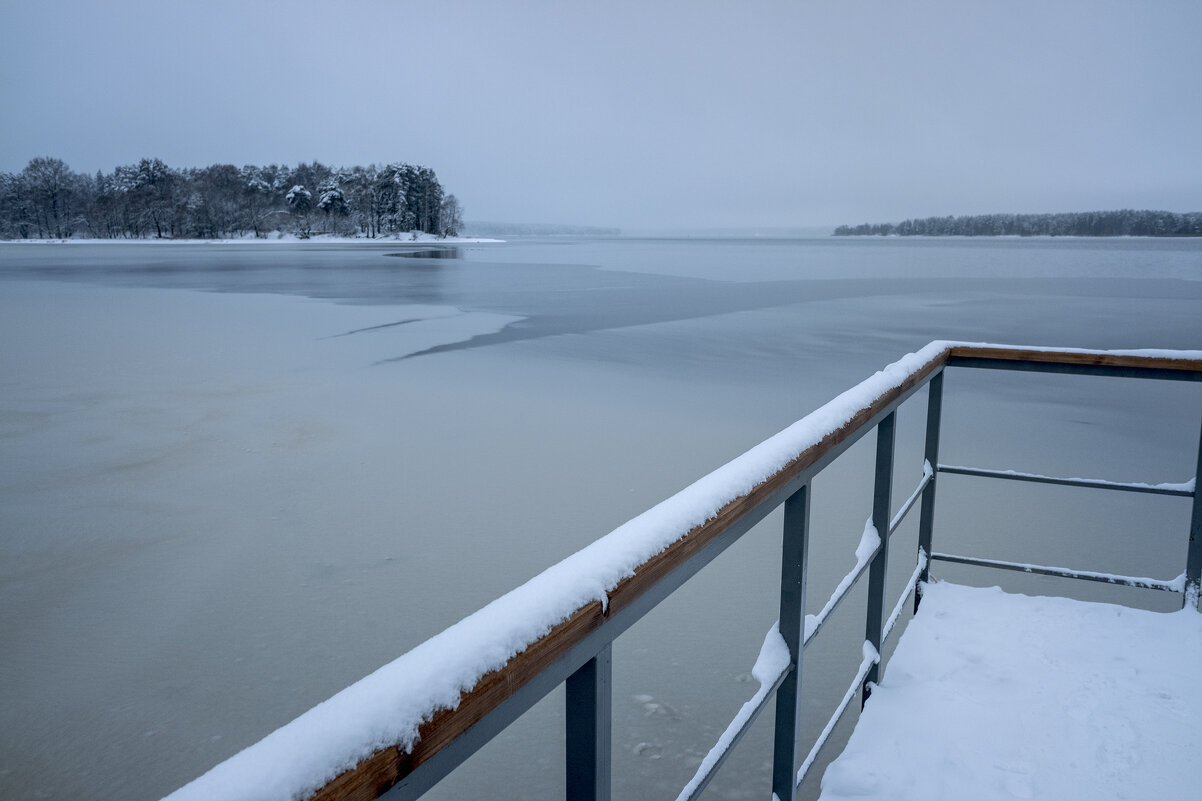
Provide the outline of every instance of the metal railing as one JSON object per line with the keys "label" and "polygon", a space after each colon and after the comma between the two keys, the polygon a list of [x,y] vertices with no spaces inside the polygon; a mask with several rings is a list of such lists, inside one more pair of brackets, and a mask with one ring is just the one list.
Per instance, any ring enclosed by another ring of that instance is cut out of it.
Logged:
{"label": "metal railing", "polygon": [[[381,749],[310,796],[320,800],[376,798],[409,799],[418,797],[558,685],[566,686],[566,758],[567,798],[600,801],[610,797],[612,641],[772,511],[784,507],[778,634],[788,651],[787,664],[761,681],[761,688],[738,714],[679,798],[696,799],[762,710],[775,702],[772,790],[783,801],[796,798],[798,787],[858,690],[865,701],[879,676],[882,647],[919,582],[928,578],[930,560],[939,560],[1180,592],[1196,607],[1202,571],[1202,508],[1195,481],[1185,485],[1145,485],[951,466],[938,463],[945,368],[956,367],[1115,376],[1202,382],[1202,357],[1195,353],[1056,351],[935,342],[921,353],[930,356],[900,379],[744,495],[727,502],[717,514],[644,563],[607,592],[607,601],[588,603],[463,694],[455,709],[440,709],[420,728],[418,741],[407,751],[398,746]],[[945,473],[1194,498],[1184,574],[1176,580],[1148,579],[931,552],[937,475]],[[861,437],[876,430],[874,501],[855,565],[817,615],[805,615],[812,479]],[[833,716],[809,751],[801,743],[802,653],[861,578],[868,577],[863,660]],[[891,509],[897,407],[925,386],[928,390],[923,478],[894,515]],[[917,562],[900,598],[889,608],[885,594],[890,537],[916,504],[920,509]],[[1202,439],[1200,435],[1197,474],[1202,472]]]}

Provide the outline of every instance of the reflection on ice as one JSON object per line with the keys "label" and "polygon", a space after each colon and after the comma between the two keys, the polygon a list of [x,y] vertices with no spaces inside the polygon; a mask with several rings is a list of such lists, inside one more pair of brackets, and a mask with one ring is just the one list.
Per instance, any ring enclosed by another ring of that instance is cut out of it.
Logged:
{"label": "reflection on ice", "polygon": [[457,247],[438,247],[385,254],[386,256],[417,259],[459,259],[463,258],[463,252],[461,248]]}

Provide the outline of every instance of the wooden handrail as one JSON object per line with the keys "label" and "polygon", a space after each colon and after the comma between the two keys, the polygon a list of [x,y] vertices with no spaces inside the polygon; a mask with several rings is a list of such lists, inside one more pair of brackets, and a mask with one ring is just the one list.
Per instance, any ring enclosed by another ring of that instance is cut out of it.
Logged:
{"label": "wooden handrail", "polygon": [[882,411],[945,365],[949,356],[1017,362],[1192,371],[1202,373],[1202,359],[1190,360],[1130,353],[1104,353],[1084,351],[1055,351],[951,343],[896,388],[883,394],[843,425],[803,452],[748,493],[725,504],[716,515],[643,564],[611,591],[606,612],[598,601],[586,605],[496,671],[486,674],[453,710],[442,710],[419,729],[419,740],[408,754],[395,746],[376,753],[317,792],[312,801],[354,801],[374,799],[443,748],[587,635],[604,624],[607,617],[627,606],[741,518],[841,444]]}
{"label": "wooden handrail", "polygon": [[1166,370],[1196,373],[1202,373],[1202,358],[1175,358],[1165,355],[1167,351],[1126,351],[1052,350],[955,343],[949,345],[948,357],[968,359],[979,359],[1000,362],[1016,362],[1035,364],[1127,368],[1142,371]]}
{"label": "wooden handrail", "polygon": [[394,746],[378,752],[318,791],[311,801],[364,801],[378,797],[482,718],[490,710],[532,679],[539,671],[604,623],[605,619],[629,605],[753,509],[836,448],[873,418],[943,366],[950,350],[944,349],[897,387],[877,397],[873,403],[859,411],[852,419],[794,458],[785,467],[759,484],[750,492],[725,504],[713,518],[693,529],[667,549],[647,560],[610,592],[607,612],[602,612],[600,602],[589,603],[515,657],[503,667],[484,676],[473,689],[463,695],[455,710],[442,710],[419,729],[419,740],[407,755]]}
{"label": "wooden handrail", "polygon": [[472,689],[462,694],[455,709],[440,709],[419,728],[417,740],[408,752],[396,745],[379,750],[308,797],[314,801],[365,801],[379,797],[449,745],[617,615],[633,607],[642,596],[687,563],[735,525],[767,503],[777,504],[791,484],[840,452],[871,423],[899,403],[947,365],[961,359],[980,367],[982,362],[1064,365],[1072,372],[1074,368],[1161,372],[1178,378],[1195,373],[1202,379],[1202,354],[1178,352],[1178,359],[1166,352],[1047,350],[960,343],[933,343],[939,350],[926,350],[930,358],[854,414],[845,424],[826,434],[748,492],[724,504],[715,515],[642,564],[609,591],[606,606],[598,601],[587,603],[513,657],[505,665],[482,676]]}

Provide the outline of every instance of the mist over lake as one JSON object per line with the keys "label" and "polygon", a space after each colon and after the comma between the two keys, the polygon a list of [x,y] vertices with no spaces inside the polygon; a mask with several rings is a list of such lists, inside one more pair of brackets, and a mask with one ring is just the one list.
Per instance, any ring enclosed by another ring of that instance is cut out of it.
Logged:
{"label": "mist over lake", "polygon": [[[1065,347],[1197,349],[1202,341],[1202,242],[1194,240],[958,239],[541,239],[484,244],[0,244],[0,678],[0,796],[155,799],[792,422],[899,356],[937,338]],[[772,516],[615,644],[614,769],[616,797],[674,796],[754,685],[747,673],[776,614],[780,519]],[[1193,472],[1202,399],[1198,386],[1074,377],[948,374],[944,446],[947,462],[1128,481],[1187,481]],[[942,485],[935,547],[955,545],[980,555],[1168,578],[1182,565],[1189,508],[1183,499],[1081,496],[1088,490],[981,485],[950,475]],[[562,795],[562,696],[555,692],[428,797],[552,798]],[[871,503],[871,437],[816,481],[810,600],[824,599],[848,567]],[[766,796],[772,715],[766,713],[710,790],[716,799]],[[813,723],[824,720],[860,645],[855,630],[805,657]],[[924,393],[900,410],[896,497],[905,498],[920,475]],[[1038,590],[1045,580],[940,568],[960,581]],[[914,521],[899,531],[891,579],[909,575]],[[1113,600],[1114,588],[1057,586],[1057,591]],[[1127,590],[1123,600],[1160,609],[1172,601]],[[838,614],[857,616],[864,600],[855,595]]]}

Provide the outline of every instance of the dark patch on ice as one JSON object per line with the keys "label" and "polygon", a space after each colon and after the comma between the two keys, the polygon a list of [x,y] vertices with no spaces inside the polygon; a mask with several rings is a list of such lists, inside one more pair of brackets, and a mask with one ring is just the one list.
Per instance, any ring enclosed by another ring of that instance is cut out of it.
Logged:
{"label": "dark patch on ice", "polygon": [[425,248],[417,250],[388,253],[383,255],[391,257],[422,259],[462,259],[462,250],[458,247],[437,247],[435,248]]}
{"label": "dark patch on ice", "polygon": [[538,339],[569,334],[583,334],[648,325],[698,319],[733,313],[762,310],[857,295],[881,294],[888,295],[912,292],[916,281],[888,280],[874,282],[866,293],[864,282],[843,279],[746,283],[721,282],[702,279],[678,279],[653,276],[640,286],[619,285],[548,288],[538,295],[528,298],[525,305],[494,308],[488,310],[521,315],[523,319],[510,323],[499,331],[481,334],[456,342],[440,344],[420,351],[376,362],[382,364],[450,351],[473,349],[517,341]]}
{"label": "dark patch on ice", "polygon": [[[638,285],[630,286],[630,275],[559,268],[537,276],[542,280],[535,292],[517,284],[514,275],[495,270],[472,275],[479,282],[497,281],[474,298],[460,298],[459,308],[522,316],[502,329],[385,360],[376,364],[396,362],[427,355],[572,334],[584,335],[633,327],[707,318],[728,314],[794,307],[800,315],[808,304],[849,299],[914,297],[923,300],[958,300],[965,294],[984,299],[1006,294],[1055,308],[1060,298],[1101,297],[1159,297],[1171,286],[1178,296],[1202,297],[1202,286],[1175,280],[1110,279],[1084,282],[1077,279],[901,278],[787,280],[743,283],[640,274]],[[933,337],[966,338],[961,330],[924,329],[914,339],[924,342]]]}
{"label": "dark patch on ice", "polygon": [[425,318],[411,318],[389,323],[366,327],[352,330],[322,338],[323,339],[337,338],[347,336],[354,334],[373,331],[395,327],[420,321]]}

